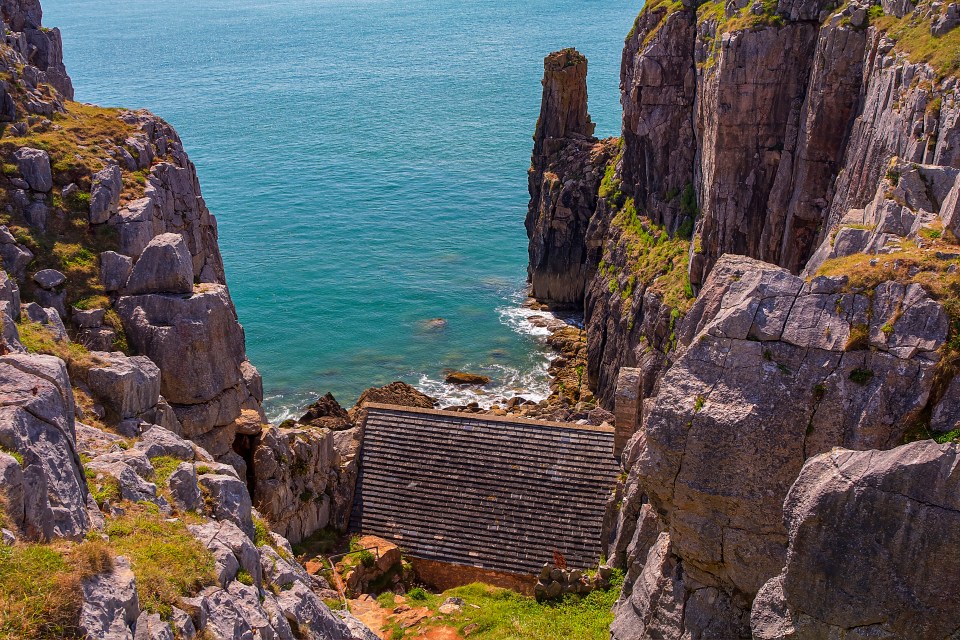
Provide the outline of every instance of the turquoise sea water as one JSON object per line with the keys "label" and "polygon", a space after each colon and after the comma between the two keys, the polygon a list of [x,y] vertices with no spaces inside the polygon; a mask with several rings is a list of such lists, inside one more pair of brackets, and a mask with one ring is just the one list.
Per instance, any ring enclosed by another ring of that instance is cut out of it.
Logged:
{"label": "turquoise sea water", "polygon": [[[495,378],[487,392],[519,391],[534,397],[545,392],[547,356],[539,337],[520,312],[526,265],[526,175],[540,96],[543,56],[559,47],[575,46],[589,58],[589,108],[601,136],[619,133],[619,60],[623,39],[642,3],[635,0],[289,0],[270,2],[250,0],[133,0],[105,3],[93,0],[44,0],[44,24],[63,29],[66,61],[80,101],[153,110],[176,126],[198,170],[205,198],[219,222],[220,242],[231,292],[246,331],[248,355],[263,374],[270,417],[290,415],[329,389],[347,406],[367,387],[403,379],[451,401],[464,398],[441,383],[444,368],[483,372]],[[444,330],[428,331],[422,323],[437,316],[448,320]]]}

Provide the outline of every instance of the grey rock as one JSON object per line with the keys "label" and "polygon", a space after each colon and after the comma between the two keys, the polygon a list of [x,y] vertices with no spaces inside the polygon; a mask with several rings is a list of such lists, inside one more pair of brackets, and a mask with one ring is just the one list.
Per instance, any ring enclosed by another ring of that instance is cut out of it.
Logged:
{"label": "grey rock", "polygon": [[132,629],[140,614],[135,578],[128,559],[122,556],[114,558],[114,567],[111,573],[94,576],[82,582],[83,600],[80,616],[80,627],[90,638],[109,638],[116,640],[123,638],[133,639]]}
{"label": "grey rock", "polygon": [[205,631],[216,640],[256,640],[252,629],[246,620],[241,608],[231,595],[224,589],[210,589],[204,592],[204,605],[207,622]]}
{"label": "grey rock", "polygon": [[121,192],[123,187],[121,169],[116,165],[111,165],[93,175],[92,182],[89,218],[91,224],[99,224],[106,223],[110,217],[118,213]]}
{"label": "grey rock", "polygon": [[170,623],[176,636],[185,640],[193,640],[197,634],[197,629],[190,615],[181,609],[173,606]]}
{"label": "grey rock", "polygon": [[[659,393],[643,416],[644,445],[632,468],[630,482],[637,484],[663,519],[670,536],[670,553],[682,565],[684,590],[697,583],[718,588],[713,601],[726,603],[714,612],[728,618],[713,620],[724,628],[740,625],[735,603],[744,593],[749,599],[784,566],[787,538],[782,519],[782,503],[807,458],[838,446],[861,449],[888,448],[902,441],[908,426],[920,416],[932,389],[937,351],[948,336],[942,309],[923,293],[892,285],[878,287],[872,300],[861,294],[814,294],[809,284],[779,268],[746,258],[726,255],[717,263],[697,301],[677,331],[681,343],[673,364],[659,381]],[[853,326],[888,322],[898,305],[905,314],[916,304],[918,315],[896,321],[892,334],[874,352],[865,345],[847,346]]]}
{"label": "grey rock", "polygon": [[9,304],[8,308],[11,319],[15,321],[20,321],[21,305],[21,301],[19,288],[14,280],[10,278],[6,272],[0,269],[0,303],[5,302]]}
{"label": "grey rock", "polygon": [[3,488],[4,496],[3,508],[10,525],[19,531],[22,530],[25,518],[24,486],[23,469],[19,462],[9,454],[0,452],[0,484]]}
{"label": "grey rock", "polygon": [[124,290],[125,295],[134,295],[155,293],[176,294],[189,294],[193,292],[193,281],[194,277],[192,259],[186,244],[179,234],[167,233],[156,236],[148,243],[133,268]]}
{"label": "grey rock", "polygon": [[192,511],[200,511],[204,505],[199,488],[197,475],[193,465],[184,462],[178,465],[167,481],[174,507],[183,512]]}
{"label": "grey rock", "polygon": [[755,639],[841,637],[918,639],[949,637],[960,625],[960,615],[941,595],[960,591],[960,558],[954,551],[960,542],[960,449],[956,444],[941,445],[925,440],[886,451],[853,451],[837,449],[808,460],[783,505],[789,536],[788,560],[781,574],[767,582],[754,604],[751,623]]}
{"label": "grey rock", "polygon": [[253,538],[254,530],[251,509],[251,500],[245,484],[235,477],[216,474],[204,474],[199,477],[199,483],[203,491],[208,495],[212,505],[213,516],[219,520],[226,520],[232,522],[238,526],[248,538]]}
{"label": "grey rock", "polygon": [[[55,318],[50,317],[50,323],[63,327],[62,318],[66,316],[66,290],[53,291],[42,289],[35,289],[34,294],[36,301],[46,308],[56,310]],[[62,340],[66,338],[66,334],[64,329]]]}
{"label": "grey rock", "polygon": [[45,289],[52,290],[66,282],[66,277],[61,272],[51,269],[45,269],[36,273],[33,277],[34,282],[41,287]]}
{"label": "grey rock", "polygon": [[120,462],[126,464],[132,468],[137,475],[144,479],[149,480],[153,478],[155,471],[149,459],[141,451],[134,449],[124,449],[120,448],[119,450],[114,449],[106,453],[98,455],[91,460],[91,463],[104,464],[111,464],[116,462]]}
{"label": "grey rock", "polygon": [[351,640],[352,635],[348,626],[327,608],[319,598],[306,586],[296,581],[291,587],[278,595],[277,600],[284,615],[294,629],[304,638],[308,640]]}
{"label": "grey rock", "polygon": [[27,248],[17,243],[9,232],[5,226],[0,225],[0,263],[5,271],[11,275],[15,280],[22,282],[25,276],[25,272],[26,268],[34,258],[33,253]]}
{"label": "grey rock", "polygon": [[150,502],[168,510],[170,510],[165,500],[157,494],[156,485],[149,482],[136,472],[132,466],[123,461],[102,460],[98,458],[93,460],[87,465],[87,469],[97,474],[92,480],[93,484],[101,482],[106,475],[116,480],[119,485],[121,499],[136,502]]}
{"label": "grey rock", "polygon": [[42,150],[24,147],[17,150],[13,155],[21,174],[28,183],[31,189],[38,192],[49,192],[53,186],[50,158],[47,152]]}
{"label": "grey rock", "polygon": [[90,369],[87,378],[87,383],[95,398],[105,406],[111,419],[118,421],[134,418],[159,403],[161,383],[160,369],[148,358],[143,356],[126,356],[121,353],[96,352],[93,354],[104,363]]}
{"label": "grey rock", "polygon": [[[162,370],[161,393],[171,404],[194,405],[208,402],[241,381],[240,365],[244,360],[244,337],[225,287],[211,286],[188,298],[173,296],[151,295],[121,297],[116,305],[129,341],[138,353],[148,356]],[[237,405],[234,417],[240,413]]]}
{"label": "grey rock", "polygon": [[25,207],[24,216],[29,226],[36,228],[42,231],[46,230],[48,218],[51,212],[51,208],[43,201],[34,201]]}
{"label": "grey rock", "polygon": [[120,291],[126,283],[133,265],[133,261],[130,257],[111,251],[107,251],[100,254],[100,271],[101,281],[108,292]]}
{"label": "grey rock", "polygon": [[73,395],[65,364],[58,358],[43,355],[12,354],[0,357],[0,423],[0,444],[5,450],[18,452],[24,458],[23,477],[24,515],[18,526],[27,538],[45,540],[57,537],[82,538],[91,524],[86,510],[86,479],[76,450],[74,424],[75,409]]}
{"label": "grey rock", "polygon": [[134,640],[174,640],[174,635],[171,626],[161,618],[160,614],[151,614],[145,611],[139,615],[135,627]]}
{"label": "grey rock", "polygon": [[189,443],[170,431],[160,426],[153,426],[144,432],[140,440],[134,445],[136,449],[143,451],[148,458],[152,458],[160,456],[167,456],[186,461],[191,461],[195,458],[193,448]]}
{"label": "grey rock", "polygon": [[97,309],[85,310],[73,308],[72,319],[74,326],[81,329],[97,328],[103,325],[106,309]]}
{"label": "grey rock", "polygon": [[351,634],[351,640],[378,640],[378,636],[366,626],[357,618],[347,611],[339,610],[335,612],[344,622],[347,626]]}
{"label": "grey rock", "polygon": [[934,408],[931,417],[930,430],[937,433],[946,433],[960,428],[960,376],[954,376],[939,402]]}

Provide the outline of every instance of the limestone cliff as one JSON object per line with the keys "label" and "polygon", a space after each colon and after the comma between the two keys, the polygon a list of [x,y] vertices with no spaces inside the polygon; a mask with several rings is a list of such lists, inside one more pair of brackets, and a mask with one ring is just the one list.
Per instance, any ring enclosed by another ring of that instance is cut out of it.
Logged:
{"label": "limestone cliff", "polygon": [[[953,613],[943,613],[925,589],[940,582],[928,557],[939,543],[932,513],[950,514],[954,508],[941,486],[955,475],[956,445],[905,444],[931,437],[948,444],[960,436],[957,369],[960,160],[957,156],[957,52],[960,48],[957,7],[934,4],[781,2],[647,2],[626,40],[621,69],[622,135],[601,179],[586,236],[589,277],[584,292],[589,382],[607,408],[616,409],[618,433],[634,433],[621,458],[628,474],[611,501],[615,513],[607,529],[608,555],[627,570],[625,587],[612,630],[613,638],[692,637],[711,638],[948,637],[960,624]],[[908,534],[897,525],[898,509],[923,511],[922,522]],[[909,483],[915,476],[928,488],[887,498]],[[834,454],[836,446],[862,453]]]}

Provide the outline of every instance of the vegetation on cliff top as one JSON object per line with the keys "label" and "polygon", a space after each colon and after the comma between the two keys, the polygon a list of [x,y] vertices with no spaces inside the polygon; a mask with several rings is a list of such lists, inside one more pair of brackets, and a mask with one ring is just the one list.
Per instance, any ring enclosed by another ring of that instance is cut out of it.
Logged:
{"label": "vegetation on cliff top", "polygon": [[[899,251],[882,255],[859,253],[828,260],[817,270],[817,275],[848,277],[845,292],[870,292],[883,282],[894,281],[904,284],[919,284],[934,299],[942,305],[949,318],[950,326],[947,340],[941,350],[934,387],[929,406],[933,406],[942,396],[948,383],[960,369],[960,257],[960,243],[943,232],[941,225],[937,224],[930,228],[922,231],[918,240],[902,239]],[[920,422],[908,434],[908,440],[932,437],[927,427],[928,416],[921,416]]]}
{"label": "vegetation on cliff top", "polygon": [[[0,161],[4,169],[0,178],[0,204],[9,204],[15,189],[5,182],[19,175],[12,155],[23,146],[45,150],[50,157],[54,186],[46,202],[53,212],[47,218],[44,232],[11,213],[0,212],[0,225],[6,225],[19,243],[30,249],[35,257],[28,269],[32,272],[50,268],[63,272],[69,284],[67,304],[83,309],[109,307],[109,302],[99,276],[98,255],[102,252],[119,248],[116,229],[108,225],[90,226],[89,221],[90,190],[93,174],[103,168],[112,151],[126,145],[126,140],[138,130],[121,118],[122,110],[104,108],[73,102],[65,102],[66,113],[55,113],[48,122],[38,121],[28,126],[25,135],[17,136],[8,126],[0,136]],[[121,203],[143,196],[146,182],[142,172],[124,172]],[[114,349],[125,350],[126,346],[119,322],[107,322],[119,333]],[[33,284],[28,280],[22,291],[25,302],[33,299]],[[62,189],[74,183],[78,190],[65,198]]]}
{"label": "vegetation on cliff top", "polygon": [[931,34],[930,17],[921,17],[923,10],[929,8],[928,2],[918,6],[918,11],[910,13],[899,19],[891,15],[871,15],[871,25],[885,32],[895,42],[896,49],[903,52],[911,62],[929,64],[940,79],[950,76],[960,75],[960,28],[954,28],[939,37]]}

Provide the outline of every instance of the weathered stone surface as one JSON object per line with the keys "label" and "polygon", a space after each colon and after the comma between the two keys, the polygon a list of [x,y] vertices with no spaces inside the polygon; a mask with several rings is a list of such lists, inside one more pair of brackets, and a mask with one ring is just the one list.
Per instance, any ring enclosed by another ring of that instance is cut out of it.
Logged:
{"label": "weathered stone surface", "polygon": [[21,174],[32,190],[40,192],[47,192],[52,189],[53,183],[49,154],[42,150],[24,147],[17,150],[13,155]]}
{"label": "weathered stone surface", "polygon": [[33,253],[27,248],[17,243],[12,235],[9,231],[6,226],[0,225],[0,261],[4,270],[12,276],[14,280],[22,282],[25,276],[25,270],[27,266],[34,258]]}
{"label": "weathered stone surface", "polygon": [[112,419],[118,421],[136,417],[158,404],[160,397],[161,379],[160,370],[149,358],[142,356],[126,356],[119,352],[95,352],[95,356],[104,363],[91,368],[87,376],[87,383],[95,398],[104,405]]}
{"label": "weathered stone surface", "polygon": [[158,495],[156,485],[146,480],[127,461],[112,461],[95,459],[87,465],[88,469],[97,475],[90,481],[94,483],[103,483],[105,475],[113,478],[119,487],[120,499],[135,502],[148,502],[158,505],[162,511],[169,512],[169,506],[164,498]]}
{"label": "weathered stone surface", "polygon": [[434,399],[419,391],[410,385],[402,382],[396,381],[383,387],[366,389],[361,395],[356,405],[349,411],[355,423],[358,418],[358,412],[364,404],[371,403],[392,404],[402,406],[425,408],[433,408],[436,403]]}
{"label": "weathered stone surface", "polygon": [[304,425],[314,426],[333,430],[337,430],[350,428],[351,422],[348,412],[342,408],[331,393],[327,393],[307,408],[307,412],[297,421]]}
{"label": "weathered stone surface", "polygon": [[234,476],[216,474],[204,474],[199,477],[200,487],[209,497],[211,503],[212,515],[219,520],[226,520],[237,525],[248,538],[253,538],[254,530],[251,509],[251,499],[245,484]]}
{"label": "weathered stone surface", "polygon": [[654,222],[675,232],[687,217],[692,224],[693,210],[682,211],[680,193],[694,188],[694,157],[697,147],[694,135],[693,109],[696,90],[696,78],[694,54],[696,23],[694,11],[684,8],[677,11],[662,5],[640,13],[633,30],[624,45],[621,69],[621,101],[623,106],[622,157],[618,170],[624,191],[635,199],[637,210],[646,212]]}
{"label": "weathered stone surface", "polygon": [[209,401],[241,380],[240,365],[244,360],[244,337],[225,286],[208,286],[189,298],[164,295],[125,296],[119,299],[117,306],[129,341],[134,350],[149,357],[161,369],[161,393],[172,404],[195,405]]}
{"label": "weathered stone surface", "polygon": [[160,614],[151,614],[145,611],[141,613],[136,622],[135,629],[134,640],[174,640],[173,632],[169,624],[161,618]]}
{"label": "weathered stone surface", "polygon": [[66,277],[61,272],[51,269],[45,269],[36,273],[33,277],[35,283],[42,288],[52,290],[60,286],[66,281]]}
{"label": "weathered stone surface", "polygon": [[960,625],[960,615],[943,594],[960,592],[960,558],[955,551],[960,542],[960,447],[955,444],[938,445],[925,440],[886,451],[853,451],[837,449],[808,460],[783,505],[790,542],[784,571],[766,584],[754,605],[751,622],[755,639],[790,638],[863,637],[916,639],[950,637]]}
{"label": "weathered stone surface", "polygon": [[299,582],[295,582],[290,589],[281,592],[277,599],[279,606],[292,628],[296,629],[300,636],[309,640],[351,640],[352,636],[350,630],[344,622],[332,613],[314,593],[306,586]]}
{"label": "weathered stone surface", "polygon": [[[787,138],[799,126],[800,109],[806,88],[816,40],[816,28],[811,24],[789,23],[781,27],[768,27],[715,35],[724,42],[716,53],[716,63],[704,72],[698,102],[697,127],[702,133],[700,164],[702,184],[699,190],[702,214],[697,229],[700,251],[695,252],[690,268],[691,281],[700,285],[723,252],[762,257],[761,240],[767,220],[767,202],[775,183],[784,154],[778,148],[786,149]],[[751,70],[750,76],[740,73],[747,65]]]}
{"label": "weathered stone surface", "polygon": [[192,461],[195,456],[192,445],[174,433],[160,426],[152,426],[149,430],[145,431],[141,437],[135,445],[135,449],[142,451],[149,458],[166,456],[186,461]]}
{"label": "weathered stone surface", "polygon": [[[221,570],[221,583],[225,588],[233,580],[238,570],[242,569],[247,572],[258,586],[262,583],[262,572],[260,555],[253,543],[247,535],[231,521],[223,521],[189,526],[191,533],[215,555],[218,564],[232,569],[224,574]],[[233,559],[227,558],[231,554]]]}
{"label": "weathered stone surface", "polygon": [[947,335],[946,317],[941,308],[917,291],[921,320],[896,321],[894,331],[873,351],[846,350],[852,325],[888,321],[897,305],[909,309],[907,290],[892,284],[878,288],[872,302],[864,294],[840,294],[832,283],[805,282],[783,270],[742,257],[726,256],[718,263],[679,332],[682,352],[661,380],[656,401],[644,416],[644,446],[635,464],[637,479],[669,531],[671,552],[683,565],[684,582],[714,588],[731,603],[727,620],[712,623],[743,628],[742,612],[763,584],[781,570],[786,554],[786,533],[781,518],[782,502],[806,459],[838,445],[862,449],[894,447],[925,405],[930,394],[938,349]]}
{"label": "weathered stone surface", "polygon": [[41,355],[11,354],[0,357],[0,423],[0,444],[5,450],[17,452],[24,460],[22,467],[24,505],[22,520],[18,518],[16,524],[28,539],[48,540],[55,537],[82,537],[91,525],[85,507],[87,494],[86,481],[76,448],[74,425],[74,399],[65,364],[56,357]]}
{"label": "weathered stone surface", "polygon": [[157,236],[148,243],[134,266],[124,289],[125,295],[134,295],[158,293],[163,294],[189,294],[193,292],[193,283],[194,277],[192,260],[186,244],[180,234],[166,233]]}
{"label": "weathered stone surface", "polygon": [[92,224],[101,224],[107,222],[110,217],[118,213],[121,192],[123,188],[121,169],[116,165],[110,165],[95,174],[92,179],[89,219]]}
{"label": "weathered stone surface", "polygon": [[120,556],[114,559],[112,572],[94,576],[82,582],[83,602],[80,615],[80,628],[90,637],[114,640],[133,639],[132,629],[140,614],[138,597],[134,575],[129,561],[126,557]]}
{"label": "weathered stone surface", "polygon": [[19,321],[21,310],[21,301],[19,288],[14,280],[8,276],[7,272],[0,269],[0,303],[5,302],[9,304],[8,310],[11,318],[15,321]]}
{"label": "weathered stone surface", "polygon": [[203,506],[203,502],[198,483],[198,477],[193,465],[185,462],[180,463],[168,479],[168,486],[175,509],[183,512],[190,511],[200,511]]}
{"label": "weathered stone surface", "polygon": [[316,428],[288,429],[269,427],[264,432],[253,454],[254,486],[254,500],[258,508],[272,524],[274,530],[295,543],[329,524],[331,499],[328,494],[336,480],[337,463],[332,434],[329,430]]}
{"label": "weathered stone surface", "polygon": [[126,283],[133,265],[132,258],[112,251],[107,251],[100,254],[100,272],[101,280],[106,290],[110,292],[119,291]]}

